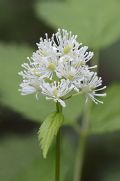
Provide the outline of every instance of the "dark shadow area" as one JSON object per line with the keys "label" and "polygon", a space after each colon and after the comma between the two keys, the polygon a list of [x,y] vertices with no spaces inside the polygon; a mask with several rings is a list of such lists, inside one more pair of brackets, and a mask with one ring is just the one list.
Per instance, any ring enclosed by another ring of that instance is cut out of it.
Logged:
{"label": "dark shadow area", "polygon": [[104,49],[100,52],[100,68],[99,66],[100,75],[102,75],[103,79],[103,80],[105,83],[105,84],[109,82],[110,83],[116,82],[119,83],[120,81],[120,69],[119,71],[120,67],[120,40],[117,41],[117,42],[108,47]]}
{"label": "dark shadow area", "polygon": [[89,138],[87,147],[87,151],[84,164],[83,171],[83,175],[82,180],[87,181],[99,181],[103,180],[104,177],[111,172],[113,172],[113,174],[116,170],[119,174],[120,153],[120,143],[119,145],[120,139],[120,132],[116,132],[114,133],[106,134],[98,136],[93,136]]}
{"label": "dark shadow area", "polygon": [[49,27],[41,20],[37,19],[34,12],[34,0],[10,0],[0,0],[0,10],[1,14],[0,21],[0,40],[2,41],[12,43],[10,42],[23,43],[27,43],[34,47],[35,43],[39,41],[40,36],[44,36],[45,32],[48,32],[50,35],[53,31],[53,29]]}
{"label": "dark shadow area", "polygon": [[17,113],[9,108],[5,106],[0,105],[0,135],[12,133],[19,134],[30,134],[28,133],[32,132],[37,129],[38,131],[40,124],[38,123],[37,125],[37,123],[32,121],[32,120],[25,119],[21,114]]}

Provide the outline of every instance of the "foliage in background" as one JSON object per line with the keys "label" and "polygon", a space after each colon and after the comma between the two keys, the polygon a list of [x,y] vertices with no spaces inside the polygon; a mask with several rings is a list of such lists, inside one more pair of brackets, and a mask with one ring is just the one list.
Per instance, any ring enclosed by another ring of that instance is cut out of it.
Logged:
{"label": "foliage in background", "polygon": [[[54,28],[61,27],[68,29],[79,35],[81,41],[91,47],[96,49],[106,47],[117,40],[120,35],[120,20],[119,22],[120,12],[119,10],[120,4],[119,0],[108,0],[104,1],[92,0],[70,0],[55,2],[48,0],[44,1],[40,0],[36,5],[37,15],[44,23],[32,17],[30,9],[32,9],[33,4],[32,4],[27,1],[26,6],[24,0],[17,3],[17,0],[12,1],[6,0],[2,0],[0,3],[1,14],[0,19],[0,32],[1,39],[24,42],[35,42],[45,31],[49,32],[49,29],[45,28],[45,23]],[[85,164],[85,173],[82,180],[86,181],[93,176],[92,181],[120,181],[120,150],[119,145],[120,135],[115,136],[115,131],[120,131],[120,85],[114,85],[107,89],[107,96],[104,101],[104,105],[93,106],[91,113],[91,134],[100,134],[100,140],[95,135],[90,143]],[[16,75],[20,69],[21,63],[25,62],[26,57],[31,55],[32,49],[27,46],[22,45],[20,46],[11,44],[7,45],[1,43],[0,48],[0,103],[28,118],[36,122],[40,123],[50,112],[54,110],[54,105],[50,102],[44,100],[44,98],[40,98],[40,101],[36,101],[34,96],[21,96],[18,90],[20,81],[20,77]],[[2,181],[21,181],[33,180],[38,181],[38,177],[45,181],[51,181],[54,175],[53,170],[53,166],[51,169],[51,164],[53,164],[53,152],[52,148],[48,156],[48,160],[44,161],[38,147],[37,137],[29,136],[27,138],[23,135],[21,138],[14,136],[12,137],[8,135],[5,139],[1,137],[0,142],[0,177]],[[62,150],[64,158],[62,171],[62,181],[66,181],[72,179],[73,164],[74,156],[76,153],[73,142],[76,140],[70,137],[65,143]],[[111,72],[117,59],[117,70],[115,67],[114,72],[108,74],[112,79],[115,74],[120,75],[118,63],[119,63],[119,45],[118,47],[118,52],[116,48],[107,49],[107,56],[106,53],[106,48],[102,57],[102,65],[106,65],[101,69],[101,73],[104,67],[104,74],[107,77],[106,69],[111,66]],[[81,116],[82,109],[80,105],[82,99],[77,97],[70,102],[67,102],[67,107],[65,111],[66,118],[65,119],[66,124],[74,125]],[[110,132],[108,136],[104,132]],[[110,133],[113,132],[113,139]],[[91,162],[93,166],[91,167]]]}
{"label": "foliage in background", "polygon": [[105,79],[109,82],[118,81],[120,80],[120,74],[119,70],[120,64],[120,43],[118,40],[116,43],[111,45],[112,46],[107,47],[101,51],[100,58],[100,72],[103,76],[104,74]]}
{"label": "foliage in background", "polygon": [[[2,165],[0,165],[0,177],[2,181],[34,181],[42,180],[45,181],[53,181],[54,179],[54,152],[54,148],[51,149],[51,151],[46,160],[43,160],[42,154],[41,154],[36,137],[30,135],[22,137],[18,136],[9,135],[8,138],[3,138],[0,143],[0,163],[2,163]],[[69,137],[64,137],[64,141],[62,144],[62,181],[64,181],[68,180],[72,181],[73,168],[74,154],[75,149],[73,143],[67,138]],[[69,153],[67,152],[66,147],[69,148]]]}
{"label": "foliage in background", "polygon": [[36,5],[36,10],[38,17],[43,17],[44,21],[45,21],[50,25],[56,28],[60,27],[65,29],[70,30],[78,35],[80,42],[85,42],[83,43],[94,49],[99,49],[104,47],[116,41],[120,36],[120,23],[119,19],[120,15],[120,1],[116,0],[68,0],[66,1],[39,1]]}
{"label": "foliage in background", "polygon": [[[81,42],[83,42],[88,45],[95,50],[101,51],[100,49],[109,45],[117,40],[120,35],[120,23],[119,19],[120,15],[119,6],[120,8],[120,2],[116,0],[106,0],[108,1],[100,0],[102,1],[96,0],[80,0],[82,1],[74,0],[69,0],[67,1],[55,1],[43,2],[39,1],[36,5],[36,9],[38,17],[42,17],[47,23],[55,28],[61,27],[71,31],[77,34]],[[90,134],[94,134],[103,133],[119,130],[120,125],[119,121],[120,113],[119,115],[120,110],[119,95],[120,87],[116,85],[108,89],[108,94],[106,99],[104,105],[93,106],[93,108],[91,111],[91,127]]]}
{"label": "foliage in background", "polygon": [[[47,115],[53,111],[54,111],[54,103],[51,102],[53,101],[46,101],[44,97],[40,95],[40,98],[38,102],[33,95],[27,96],[25,97],[20,95],[20,92],[18,92],[20,81],[21,83],[21,79],[17,72],[21,71],[21,64],[25,61],[26,57],[30,55],[31,57],[31,49],[25,46],[10,46],[0,45],[0,58],[5,61],[0,61],[0,82],[1,82],[0,86],[0,90],[1,94],[0,101],[4,104],[11,107],[14,110],[24,115],[29,118],[39,122],[44,120],[46,116]],[[66,122],[71,122],[76,119],[76,117],[82,110],[81,106],[80,105],[82,100],[77,97],[78,98],[73,98],[72,101],[68,101],[67,103],[67,107],[65,108],[64,113],[66,117]],[[3,79],[3,76],[5,76],[5,79]],[[75,107],[72,106],[74,103]],[[6,55],[6,51],[7,49],[7,53]]]}
{"label": "foliage in background", "polygon": [[[43,161],[43,158],[38,146],[38,142],[37,141],[36,136],[30,135],[25,136],[25,135],[20,136],[16,135],[10,135],[3,137],[0,141],[0,177],[2,181],[34,181],[39,181],[38,177],[44,181],[53,181],[54,171],[54,146],[52,147],[47,159]],[[83,173],[83,180],[86,181],[91,178],[94,181],[119,181],[120,175],[120,147],[119,142],[120,134],[116,133],[109,135],[104,135],[101,137],[90,137],[88,144],[88,150],[86,155],[85,168],[85,173]],[[72,181],[73,173],[74,159],[76,147],[74,143],[77,137],[73,138],[71,134],[65,134],[62,140],[62,174],[61,181]],[[92,168],[90,166],[92,162]]]}
{"label": "foliage in background", "polygon": [[107,95],[104,101],[104,104],[102,105],[94,106],[92,110],[90,120],[91,118],[91,133],[96,134],[98,133],[103,134],[107,132],[111,132],[116,131],[120,129],[120,93],[120,86],[119,84],[117,85],[113,85],[108,88]]}
{"label": "foliage in background", "polygon": [[[35,100],[35,96],[31,95],[25,97],[20,95],[20,92],[18,92],[19,85],[20,81],[21,81],[19,76],[17,75],[20,70],[21,63],[23,63],[25,59],[28,55],[31,55],[31,49],[25,46],[21,47],[13,46],[0,45],[0,55],[3,61],[0,61],[0,83],[1,81],[0,88],[0,102],[5,105],[22,114],[26,117],[38,122],[43,121],[46,116],[50,113],[54,111],[54,103],[51,102],[53,101],[46,101],[44,97],[40,96],[40,100],[39,101]],[[102,132],[119,130],[120,128],[119,118],[120,116],[120,93],[119,95],[120,90],[120,86],[118,85],[117,85],[112,87],[108,88],[107,94],[108,94],[105,100],[104,101],[104,105],[100,105],[94,106],[94,107],[91,113],[91,119],[92,123],[91,125],[91,129],[93,134]],[[67,104],[66,108],[64,109],[65,119],[65,124],[76,124],[76,120],[80,117],[82,110],[83,99],[80,95],[79,97],[75,97],[68,101]],[[7,54],[6,52],[7,49]]]}

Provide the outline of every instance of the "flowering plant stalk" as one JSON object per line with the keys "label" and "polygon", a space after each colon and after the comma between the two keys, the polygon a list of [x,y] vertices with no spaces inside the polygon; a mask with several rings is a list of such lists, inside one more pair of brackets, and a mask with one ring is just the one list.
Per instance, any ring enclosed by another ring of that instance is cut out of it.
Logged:
{"label": "flowering plant stalk", "polygon": [[62,113],[62,107],[66,106],[67,99],[69,99],[80,94],[84,95],[87,103],[88,99],[91,99],[94,103],[98,104],[99,103],[104,103],[96,97],[102,97],[106,95],[105,93],[97,93],[107,87],[102,87],[102,80],[93,69],[97,67],[96,65],[92,66],[89,66],[89,62],[92,58],[94,54],[93,52],[89,51],[87,46],[82,46],[82,44],[77,41],[77,35],[72,35],[72,33],[67,31],[63,29],[58,29],[57,33],[53,34],[50,39],[46,33],[45,35],[45,39],[41,38],[39,43],[37,43],[38,49],[36,52],[33,52],[32,57],[28,59],[28,63],[25,63],[21,66],[25,69],[18,74],[24,79],[20,85],[20,90],[22,95],[35,94],[38,101],[40,96],[45,96],[46,100],[52,100],[56,103],[57,107],[56,111],[48,116],[41,126],[39,131],[39,135],[38,135],[44,158],[46,158],[49,148],[53,140],[54,136],[58,135],[57,136],[57,141],[56,145],[57,150],[56,155],[57,164],[56,175],[56,181],[59,181],[59,169],[60,167],[58,163],[60,163],[60,128],[64,121],[64,116]]}
{"label": "flowering plant stalk", "polygon": [[[90,123],[90,118],[92,102],[91,103],[90,99],[88,103],[84,105],[83,110],[83,114],[81,122],[81,126],[79,127],[78,125],[77,130],[77,132],[79,136],[78,148],[77,148],[75,164],[74,173],[74,181],[81,181],[82,179],[82,174],[84,162],[85,155],[87,142],[87,139],[89,135]],[[100,52],[96,51],[92,61],[91,64],[96,63],[98,65],[99,63],[99,53]],[[97,69],[96,71],[98,70],[98,66]]]}

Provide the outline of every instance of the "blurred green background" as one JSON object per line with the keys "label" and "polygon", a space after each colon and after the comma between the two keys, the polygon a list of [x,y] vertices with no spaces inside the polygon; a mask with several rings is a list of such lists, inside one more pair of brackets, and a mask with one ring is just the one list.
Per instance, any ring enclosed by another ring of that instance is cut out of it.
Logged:
{"label": "blurred green background", "polygon": [[[47,160],[43,160],[37,138],[37,134],[40,124],[48,114],[54,110],[54,104],[41,98],[39,102],[35,100],[35,95],[25,96],[21,96],[18,90],[21,79],[17,74],[21,69],[21,64],[26,61],[26,57],[31,56],[32,51],[36,49],[36,42],[39,42],[39,38],[47,32],[49,36],[59,28],[64,28],[73,32],[73,34],[78,34],[79,41],[86,45],[95,52],[95,56],[99,54],[99,74],[103,79],[103,83],[108,86],[107,91],[107,96],[104,100],[104,105],[93,105],[90,118],[91,124],[90,134],[87,145],[82,181],[120,181],[120,1],[118,0],[43,0],[0,0],[0,181],[54,181],[54,143],[50,149]],[[67,103],[67,107],[64,109],[65,119],[65,124],[62,130],[62,166],[61,164],[62,174],[61,181],[73,181],[74,167],[74,162],[76,154],[76,149],[80,138],[74,128],[77,122],[79,123],[82,116],[82,109],[83,97],[78,97]]]}

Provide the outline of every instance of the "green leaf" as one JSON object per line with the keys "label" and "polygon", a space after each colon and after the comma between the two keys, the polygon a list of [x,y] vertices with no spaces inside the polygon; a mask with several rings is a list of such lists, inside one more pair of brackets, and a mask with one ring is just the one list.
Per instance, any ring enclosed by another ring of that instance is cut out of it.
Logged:
{"label": "green leaf", "polygon": [[[0,63],[0,102],[6,106],[10,107],[12,109],[17,112],[34,121],[40,122],[44,120],[46,116],[50,114],[51,112],[55,111],[55,103],[52,101],[47,101],[44,96],[40,95],[40,97],[39,101],[36,100],[35,95],[21,96],[19,90],[18,92],[19,84],[20,84],[22,80],[20,76],[18,76],[18,72],[22,70],[21,65],[22,63],[27,62],[27,61],[26,57],[30,57],[32,53],[32,49],[30,47],[24,46],[17,46],[13,45],[9,46],[5,45],[0,45],[0,58],[1,56]],[[82,110],[83,97],[79,96],[66,101],[67,106],[66,107],[63,111],[65,116],[65,124],[72,124],[77,118]]]}
{"label": "green leaf", "polygon": [[6,137],[2,137],[0,140],[0,177],[2,181],[13,181],[16,176],[21,172],[23,172],[30,164],[31,166],[34,159],[41,157],[40,153],[39,148],[37,145],[38,144],[34,136],[21,136],[6,135]]}
{"label": "green leaf", "polygon": [[120,85],[118,84],[119,85],[114,85],[107,89],[107,95],[104,99],[104,104],[102,105],[94,105],[94,107],[91,113],[91,134],[101,134],[103,133],[116,131],[120,130]]}
{"label": "green leaf", "polygon": [[58,131],[62,125],[64,120],[64,115],[63,117],[62,113],[56,112],[51,114],[50,114],[42,124],[39,130],[38,137],[40,142],[41,148],[43,152],[43,157],[46,158],[48,151],[55,136],[57,135]]}
{"label": "green leaf", "polygon": [[4,104],[12,109],[17,112],[21,113],[27,117],[31,119],[40,121],[40,119],[43,119],[46,115],[46,114],[51,112],[54,110],[52,104],[48,101],[45,100],[41,95],[40,100],[41,101],[36,101],[35,96],[36,95],[25,96],[21,96],[19,90],[18,92],[19,87],[19,83],[20,84],[22,80],[20,76],[19,77],[18,72],[22,70],[21,65],[22,63],[27,62],[26,56],[31,56],[32,52],[32,49],[28,47],[24,46],[22,47],[12,46],[0,45],[0,58],[1,56],[0,65],[0,91],[1,93],[0,102]]}
{"label": "green leaf", "polygon": [[116,41],[120,36],[120,23],[119,19],[120,15],[120,1],[118,0],[70,0],[68,1],[59,1],[57,2],[53,1],[45,2],[38,1],[36,5],[36,10],[37,14],[39,17],[44,19],[49,24],[56,28],[61,27],[59,28],[64,28],[71,31],[79,36],[79,40],[85,44],[90,46],[92,48],[98,49],[106,46]]}
{"label": "green leaf", "polygon": [[[47,159],[43,159],[39,146],[38,147],[37,137],[36,137],[32,135],[24,136],[9,135],[4,137],[2,137],[0,141],[0,180],[3,181],[34,181],[32,180],[37,181],[39,180],[44,181],[52,181],[54,180],[55,160],[55,154],[54,149],[51,149],[50,153]],[[68,137],[64,137],[62,142],[61,149],[61,159],[62,157],[61,164],[61,181],[65,181],[70,175],[70,179],[67,180],[73,181],[72,180],[73,168],[74,154],[75,148],[74,150],[73,144]]]}

